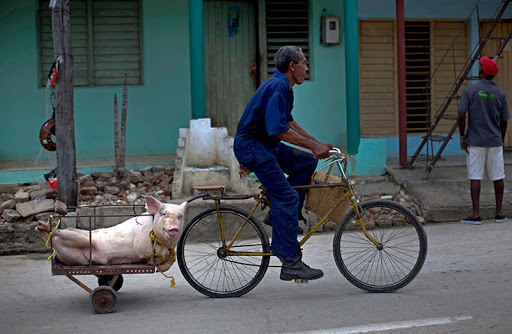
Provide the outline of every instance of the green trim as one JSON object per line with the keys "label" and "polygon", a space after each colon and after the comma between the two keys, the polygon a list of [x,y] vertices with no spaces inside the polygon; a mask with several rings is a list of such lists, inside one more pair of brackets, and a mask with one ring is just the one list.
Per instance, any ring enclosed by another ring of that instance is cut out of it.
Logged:
{"label": "green trim", "polygon": [[191,77],[191,91],[192,97],[191,101],[192,111],[192,118],[194,119],[206,117],[205,97],[205,84],[204,53],[204,29],[203,6],[203,0],[190,0],[189,5],[189,19],[190,41],[190,55]]}
{"label": "green trim", "polygon": [[348,153],[353,154],[357,154],[360,143],[360,129],[359,96],[359,52],[358,29],[358,6],[357,1],[345,0],[344,5],[345,37],[346,76],[346,94],[347,116],[347,139]]}

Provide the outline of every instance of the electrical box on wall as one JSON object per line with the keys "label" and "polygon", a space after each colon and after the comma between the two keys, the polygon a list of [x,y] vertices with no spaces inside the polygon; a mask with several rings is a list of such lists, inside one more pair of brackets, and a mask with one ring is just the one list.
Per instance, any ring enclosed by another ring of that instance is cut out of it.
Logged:
{"label": "electrical box on wall", "polygon": [[337,16],[325,16],[321,18],[321,43],[324,44],[333,45],[340,44],[340,18]]}

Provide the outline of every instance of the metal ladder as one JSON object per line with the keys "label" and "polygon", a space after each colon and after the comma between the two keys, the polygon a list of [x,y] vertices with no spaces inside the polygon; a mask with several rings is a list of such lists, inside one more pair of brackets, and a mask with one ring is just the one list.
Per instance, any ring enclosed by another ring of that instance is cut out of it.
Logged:
{"label": "metal ladder", "polygon": [[[496,14],[491,20],[487,31],[484,36],[479,40],[478,47],[470,56],[466,62],[463,68],[457,77],[448,94],[439,108],[434,119],[422,141],[414,154],[409,161],[407,167],[411,168],[418,159],[423,148],[427,145],[427,155],[425,159],[426,163],[426,178],[436,163],[440,158],[442,153],[458,126],[456,118],[454,124],[448,134],[444,136],[432,134],[442,118],[449,119],[445,113],[453,100],[459,97],[457,95],[459,89],[466,79],[472,79],[467,76],[475,61],[479,59],[481,53],[487,41],[497,39],[495,38],[489,38],[500,20],[508,5],[512,0],[503,0],[498,7]],[[506,37],[501,38],[503,41],[494,58],[497,61],[504,48],[512,36],[512,28],[508,33]],[[429,164],[429,148],[427,144],[434,142],[443,142],[434,156],[433,147],[431,144],[433,157]],[[427,84],[424,91],[428,89],[438,68],[441,66],[444,59],[456,41],[454,40],[449,48]],[[478,2],[464,23],[462,30],[475,10],[478,12]]]}

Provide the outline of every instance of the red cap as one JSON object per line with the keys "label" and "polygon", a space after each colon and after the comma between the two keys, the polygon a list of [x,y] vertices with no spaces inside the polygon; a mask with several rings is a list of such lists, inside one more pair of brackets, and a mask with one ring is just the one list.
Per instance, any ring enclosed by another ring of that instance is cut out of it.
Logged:
{"label": "red cap", "polygon": [[484,75],[489,75],[496,76],[498,73],[499,69],[497,64],[495,60],[491,59],[486,56],[480,57],[480,61]]}

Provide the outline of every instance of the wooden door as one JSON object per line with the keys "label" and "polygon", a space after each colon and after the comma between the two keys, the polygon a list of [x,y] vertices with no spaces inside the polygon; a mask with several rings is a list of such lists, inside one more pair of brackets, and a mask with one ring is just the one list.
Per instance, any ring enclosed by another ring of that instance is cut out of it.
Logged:
{"label": "wooden door", "polygon": [[[256,89],[258,84],[257,33],[257,28],[255,4],[250,1],[206,1],[204,3],[204,39],[206,102],[206,117],[211,118],[213,127],[227,127],[229,135],[234,136],[238,123],[247,103]],[[233,29],[235,25],[232,20],[238,24],[238,31]],[[230,34],[230,21],[232,29]]]}
{"label": "wooden door", "polygon": [[[508,106],[509,111],[512,112],[512,38],[506,46],[500,56],[499,60],[497,61],[499,68],[499,73],[494,79],[498,86],[504,90],[507,96]],[[493,58],[496,54],[503,41],[499,39],[491,39],[486,43],[482,52],[482,56],[486,56]],[[504,23],[498,23],[490,37],[493,38],[499,38],[506,37],[508,33],[512,28],[512,23],[502,22]],[[504,146],[507,147],[512,147],[512,121],[509,119]],[[483,36],[487,31],[489,27],[488,23],[481,23],[480,28],[480,35]]]}

